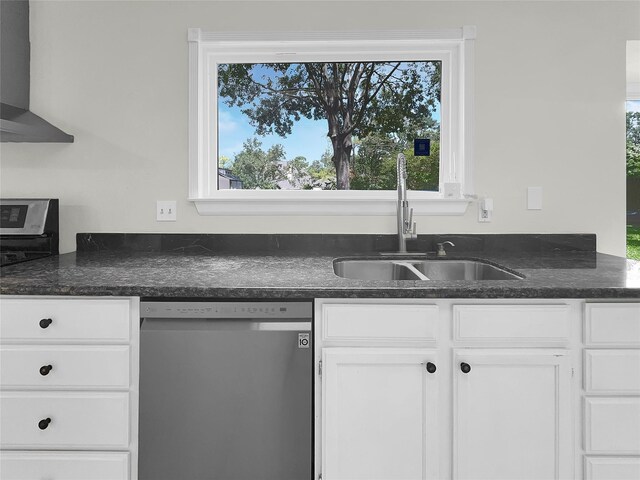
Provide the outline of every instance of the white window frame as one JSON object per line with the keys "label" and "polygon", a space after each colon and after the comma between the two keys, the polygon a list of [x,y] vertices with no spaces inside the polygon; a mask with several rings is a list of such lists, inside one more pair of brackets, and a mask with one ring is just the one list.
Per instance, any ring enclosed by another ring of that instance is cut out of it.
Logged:
{"label": "white window frame", "polygon": [[[356,59],[366,61],[404,61],[442,60],[441,136],[440,153],[440,192],[408,191],[408,197],[416,214],[445,215],[463,215],[474,197],[473,174],[473,74],[475,27],[467,26],[461,28],[417,31],[267,33],[207,32],[194,28],[188,30],[189,58],[189,200],[194,202],[199,214],[206,215],[396,215],[396,191],[218,190],[217,185],[217,105],[217,65],[221,63],[267,63],[285,60],[292,62],[352,61]],[[451,194],[459,185],[460,195]]]}

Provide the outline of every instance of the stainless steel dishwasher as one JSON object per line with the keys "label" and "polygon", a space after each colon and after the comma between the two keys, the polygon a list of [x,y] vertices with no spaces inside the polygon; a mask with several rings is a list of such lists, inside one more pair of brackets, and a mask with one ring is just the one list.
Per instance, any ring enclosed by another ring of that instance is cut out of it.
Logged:
{"label": "stainless steel dishwasher", "polygon": [[313,477],[313,353],[311,333],[312,302],[170,302],[142,301],[141,305],[140,374],[139,480],[305,480]]}

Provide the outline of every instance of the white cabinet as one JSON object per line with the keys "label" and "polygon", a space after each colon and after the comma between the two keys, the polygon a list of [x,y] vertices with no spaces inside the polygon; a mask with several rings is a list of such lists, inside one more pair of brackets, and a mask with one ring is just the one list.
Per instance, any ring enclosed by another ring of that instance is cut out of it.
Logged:
{"label": "white cabinet", "polygon": [[135,298],[1,297],[0,302],[0,464],[3,480],[46,478],[136,480],[137,473],[139,301]]}
{"label": "white cabinet", "polygon": [[581,303],[577,301],[544,301],[372,300],[316,300],[316,358],[322,371],[316,380],[317,449],[316,478],[321,474],[323,480],[393,480],[397,479],[532,480],[573,480],[576,467],[576,387],[578,379],[573,376],[577,356],[571,354],[572,334],[579,329]]}
{"label": "white cabinet", "polygon": [[571,478],[573,461],[572,440],[570,369],[566,351],[525,349],[485,350],[460,349],[454,352],[454,433],[454,457],[453,478],[463,480],[528,480]]}
{"label": "white cabinet", "polygon": [[584,333],[584,394],[582,399],[583,409],[583,443],[585,479],[590,480],[626,480],[640,478],[640,303],[624,302],[590,302],[585,304]]}
{"label": "white cabinet", "polygon": [[438,428],[437,393],[438,376],[434,351],[424,349],[401,348],[325,348],[322,354],[323,382],[323,457],[322,462],[323,480],[361,480],[439,479],[438,464],[438,445],[441,441]]}

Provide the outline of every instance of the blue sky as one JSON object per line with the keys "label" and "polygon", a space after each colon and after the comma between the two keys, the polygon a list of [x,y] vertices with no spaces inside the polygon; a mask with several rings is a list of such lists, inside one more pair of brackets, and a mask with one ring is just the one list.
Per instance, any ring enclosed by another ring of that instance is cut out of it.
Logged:
{"label": "blue sky", "polygon": [[626,110],[629,112],[640,112],[640,100],[630,100],[626,102]]}
{"label": "blue sky", "polygon": [[321,156],[330,146],[330,142],[327,136],[328,129],[326,120],[320,121],[308,120],[303,118],[293,126],[291,135],[285,138],[275,135],[259,137],[255,134],[255,129],[249,123],[247,118],[238,107],[228,107],[220,101],[218,122],[219,126],[219,155],[228,157],[231,159],[242,150],[243,143],[249,138],[258,137],[262,143],[264,151],[275,144],[283,144],[288,160],[298,156],[304,156],[308,161],[319,160]]}

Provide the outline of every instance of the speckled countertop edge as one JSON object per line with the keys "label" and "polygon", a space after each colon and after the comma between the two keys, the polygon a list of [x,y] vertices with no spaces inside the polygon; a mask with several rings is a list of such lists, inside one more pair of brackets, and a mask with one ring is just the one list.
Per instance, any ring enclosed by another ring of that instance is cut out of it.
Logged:
{"label": "speckled countertop edge", "polygon": [[262,299],[355,298],[640,298],[640,269],[630,271],[624,258],[590,252],[554,254],[482,255],[483,259],[523,274],[525,278],[521,280],[457,281],[364,281],[339,278],[333,272],[333,256],[223,255],[193,255],[158,253],[85,252],[68,254],[2,268],[0,282],[0,295],[120,296],[136,296],[148,298],[247,298]]}

